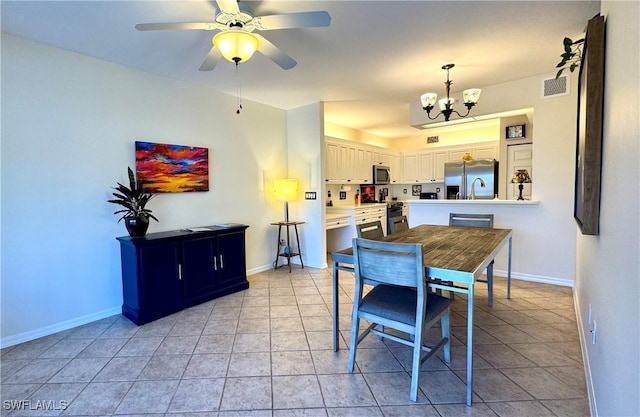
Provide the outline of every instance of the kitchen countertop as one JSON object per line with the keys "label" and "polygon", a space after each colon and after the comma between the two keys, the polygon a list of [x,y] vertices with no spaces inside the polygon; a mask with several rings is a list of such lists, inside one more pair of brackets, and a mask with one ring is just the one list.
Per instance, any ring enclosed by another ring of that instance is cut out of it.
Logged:
{"label": "kitchen countertop", "polygon": [[483,205],[494,206],[498,205],[507,206],[536,206],[540,204],[540,201],[532,200],[467,200],[460,200],[438,199],[435,200],[431,199],[424,199],[422,200],[406,200],[405,203],[423,205],[427,204],[434,205],[454,204],[455,205]]}
{"label": "kitchen countertop", "polygon": [[357,206],[353,204],[349,205],[329,206],[326,207],[327,211],[336,210],[351,210],[359,208],[377,207],[381,206],[384,207],[388,206],[387,205],[386,201],[385,203],[362,203],[358,205]]}

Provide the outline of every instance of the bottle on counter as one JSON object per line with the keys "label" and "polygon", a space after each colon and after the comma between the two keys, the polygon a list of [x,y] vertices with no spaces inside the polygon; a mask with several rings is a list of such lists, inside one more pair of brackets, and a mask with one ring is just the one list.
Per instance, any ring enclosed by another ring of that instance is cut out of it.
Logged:
{"label": "bottle on counter", "polygon": [[354,199],[354,204],[357,206],[361,205],[360,204],[360,196],[358,192],[356,191]]}

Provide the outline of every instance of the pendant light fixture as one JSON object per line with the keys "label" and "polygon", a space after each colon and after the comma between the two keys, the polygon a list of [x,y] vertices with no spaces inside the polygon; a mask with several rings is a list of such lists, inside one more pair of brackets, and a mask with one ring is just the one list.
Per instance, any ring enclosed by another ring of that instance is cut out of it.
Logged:
{"label": "pendant light fixture", "polygon": [[449,77],[449,70],[455,66],[453,63],[442,66],[442,69],[447,71],[447,81],[445,82],[446,90],[446,97],[439,100],[438,103],[440,111],[436,116],[431,117],[430,112],[434,107],[437,100],[438,95],[434,93],[426,93],[421,96],[421,103],[423,108],[426,112],[430,120],[436,120],[440,115],[444,115],[445,121],[449,121],[451,114],[455,113],[461,118],[467,117],[472,109],[478,101],[482,90],[475,88],[464,90],[463,95],[464,104],[467,108],[467,113],[462,115],[457,111],[452,108],[456,100],[450,97],[450,86],[453,82]]}

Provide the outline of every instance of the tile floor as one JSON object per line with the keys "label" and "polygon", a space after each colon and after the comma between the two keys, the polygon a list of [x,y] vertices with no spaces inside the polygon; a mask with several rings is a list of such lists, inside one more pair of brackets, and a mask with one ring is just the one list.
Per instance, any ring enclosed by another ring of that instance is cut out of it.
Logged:
{"label": "tile floor", "polygon": [[478,284],[475,318],[474,403],[471,408],[465,406],[465,382],[466,298],[457,294],[452,313],[452,363],[445,364],[439,355],[424,363],[420,379],[421,390],[417,404],[408,400],[409,385],[410,349],[393,342],[382,342],[372,335],[359,346],[356,374],[347,373],[349,321],[353,283],[346,273],[341,273],[341,312],[342,350],[334,354],[331,337],[332,271],[296,267],[291,275],[286,268],[250,276],[250,289],[206,303],[139,327],[120,315],[2,350],[1,362],[2,416],[71,415],[75,416],[144,415],[238,417],[427,416],[589,416],[589,409],[571,289],[514,280],[511,300],[506,300],[505,281],[498,278],[495,284],[496,300],[492,309],[486,304],[486,285]]}

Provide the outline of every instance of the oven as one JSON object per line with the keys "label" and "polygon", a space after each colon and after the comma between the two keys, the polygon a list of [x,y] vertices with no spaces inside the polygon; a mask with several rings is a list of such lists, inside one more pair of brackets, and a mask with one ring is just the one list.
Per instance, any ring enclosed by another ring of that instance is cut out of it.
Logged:
{"label": "oven", "polygon": [[387,231],[389,231],[390,230],[389,223],[391,223],[393,218],[396,217],[402,216],[403,204],[402,202],[391,202],[387,203]]}

